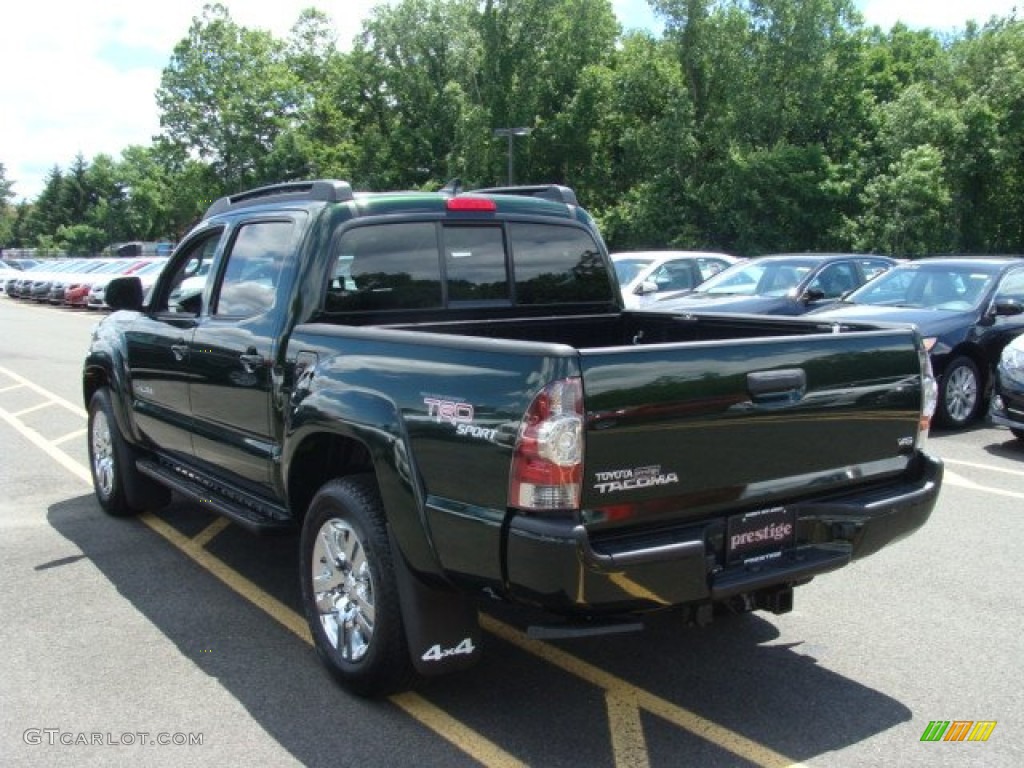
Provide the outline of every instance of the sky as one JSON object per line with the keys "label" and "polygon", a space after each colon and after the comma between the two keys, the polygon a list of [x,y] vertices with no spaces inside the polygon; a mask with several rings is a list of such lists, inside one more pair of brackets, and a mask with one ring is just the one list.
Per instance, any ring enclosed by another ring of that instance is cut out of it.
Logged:
{"label": "sky", "polygon": [[[55,164],[66,170],[80,152],[87,162],[102,152],[119,159],[121,151],[131,145],[150,145],[160,126],[155,97],[163,67],[169,62],[175,44],[186,36],[193,17],[200,16],[205,0],[172,0],[146,3],[139,0],[31,0],[5,3],[0,15],[0,54],[5,75],[0,80],[0,161],[5,167],[7,180],[14,182],[15,201],[32,200],[41,192],[44,178]],[[855,0],[868,22],[889,29],[895,22],[944,32],[962,28],[969,19],[984,23],[993,15],[1008,16],[1019,0]],[[221,0],[235,22],[247,27],[266,29],[284,39],[304,7],[315,6],[332,18],[343,50],[358,32],[362,21],[381,0]],[[622,27],[660,30],[660,25],[645,0],[612,0]]]}

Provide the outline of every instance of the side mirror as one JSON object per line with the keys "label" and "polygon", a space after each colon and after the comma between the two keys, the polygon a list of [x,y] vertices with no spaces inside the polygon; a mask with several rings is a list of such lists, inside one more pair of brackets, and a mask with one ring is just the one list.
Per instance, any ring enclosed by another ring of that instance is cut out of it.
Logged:
{"label": "side mirror", "polygon": [[821,300],[825,298],[825,292],[821,290],[808,288],[804,293],[802,298],[805,303],[809,303]]}
{"label": "side mirror", "polygon": [[1024,313],[1024,307],[1018,301],[1011,299],[998,299],[994,305],[994,314],[997,316],[1015,316]]}
{"label": "side mirror", "polygon": [[143,293],[141,280],[136,276],[123,276],[111,279],[105,290],[105,302],[114,310],[131,310],[138,311],[143,307]]}
{"label": "side mirror", "polygon": [[639,296],[649,295],[658,291],[658,285],[653,281],[644,281],[634,289],[634,293]]}

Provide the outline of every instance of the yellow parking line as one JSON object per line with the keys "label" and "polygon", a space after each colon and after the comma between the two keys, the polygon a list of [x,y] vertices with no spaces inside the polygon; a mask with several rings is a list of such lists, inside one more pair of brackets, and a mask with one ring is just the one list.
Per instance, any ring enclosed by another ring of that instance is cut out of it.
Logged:
{"label": "yellow parking line", "polygon": [[174,546],[215,576],[231,589],[262,610],[287,629],[308,644],[312,644],[312,637],[305,619],[286,605],[270,595],[191,539],[160,518],[150,513],[143,513],[138,519],[166,539]]}
{"label": "yellow parking line", "polygon": [[[160,518],[145,512],[139,519],[181,551],[244,598],[259,608],[306,643],[312,646],[313,640],[306,620],[298,613],[268,594],[259,587],[203,548],[197,542],[212,526],[195,538],[188,538]],[[391,701],[435,732],[483,764],[492,768],[517,768],[524,765],[488,739],[415,694],[402,694],[391,697]]]}
{"label": "yellow parking line", "polygon": [[481,624],[486,630],[506,641],[606,691],[620,702],[636,702],[638,707],[648,711],[754,764],[767,767],[798,766],[797,762],[761,744],[651,693],[560,649],[536,640],[490,616],[481,614]]}
{"label": "yellow parking line", "polygon": [[56,404],[50,400],[24,409],[13,414],[14,417],[19,418],[30,413],[51,407]]}
{"label": "yellow parking line", "polygon": [[88,416],[84,408],[60,397],[15,372],[0,366],[0,373],[16,381],[22,386],[26,387],[42,395],[54,403],[83,418]]}
{"label": "yellow parking line", "polygon": [[454,718],[416,693],[408,692],[391,696],[390,701],[398,706],[415,719],[485,765],[494,768],[525,768],[525,764],[503,750],[492,742]]}
{"label": "yellow parking line", "polygon": [[230,525],[230,521],[226,518],[218,517],[198,534],[192,538],[193,543],[200,547],[205,547],[218,535]]}
{"label": "yellow parking line", "polygon": [[52,445],[57,446],[69,441],[83,437],[87,434],[87,429],[81,429],[72,432],[50,441]]}
{"label": "yellow parking line", "polygon": [[45,438],[37,431],[26,426],[12,414],[0,409],[0,418],[8,424],[20,434],[53,459],[72,474],[90,486],[92,482],[89,470],[70,457],[61,450],[54,447],[51,442]]}
{"label": "yellow parking line", "polygon": [[636,699],[620,692],[606,691],[605,695],[606,701],[614,762],[615,766],[623,768],[649,768],[649,757],[640,716],[640,708]]}

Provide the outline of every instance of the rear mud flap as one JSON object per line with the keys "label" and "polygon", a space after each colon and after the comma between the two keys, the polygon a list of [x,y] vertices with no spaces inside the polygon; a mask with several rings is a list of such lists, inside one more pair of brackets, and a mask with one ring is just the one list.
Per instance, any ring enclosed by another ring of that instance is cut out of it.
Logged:
{"label": "rear mud flap", "polygon": [[481,632],[476,608],[466,595],[448,588],[426,584],[412,572],[392,538],[393,558],[406,637],[412,662],[417,672],[424,676],[435,676],[467,668],[476,663],[481,654]]}

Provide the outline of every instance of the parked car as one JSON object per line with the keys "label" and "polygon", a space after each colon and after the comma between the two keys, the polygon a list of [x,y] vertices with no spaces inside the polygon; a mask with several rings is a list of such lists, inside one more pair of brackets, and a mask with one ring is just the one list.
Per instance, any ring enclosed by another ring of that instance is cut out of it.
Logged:
{"label": "parked car", "polygon": [[610,254],[626,308],[639,308],[666,292],[692,289],[713,275],[739,261],[738,258],[722,253],[710,252],[665,250],[667,251],[642,251],[614,253]]}
{"label": "parked car", "polygon": [[36,295],[37,288],[33,287],[33,298],[60,306],[66,302],[66,292],[69,287],[77,285],[91,276],[109,268],[112,260],[105,258],[89,258],[83,260],[76,266],[55,277],[50,283],[43,296]]}
{"label": "parked car", "polygon": [[[144,293],[154,284],[167,259],[165,257],[148,260],[142,267],[130,273],[140,278]],[[88,292],[85,306],[89,309],[107,309],[105,298],[106,288],[109,280],[117,275],[110,275],[93,283]]]}
{"label": "parked car", "polygon": [[4,257],[0,262],[17,270],[26,270],[40,263],[37,259],[17,257]]}
{"label": "parked car", "polygon": [[1024,334],[1016,337],[1003,348],[996,370],[993,396],[991,400],[989,418],[993,424],[1008,427],[1011,433],[1019,440],[1024,441]]}
{"label": "parked car", "polygon": [[897,261],[883,256],[847,254],[821,254],[807,253],[763,256],[738,263],[718,273],[690,291],[667,296],[654,302],[646,308],[675,312],[734,313],[781,315],[801,315],[811,310],[832,304],[845,294],[895,265]]}
{"label": "parked car", "polygon": [[13,279],[18,274],[20,274],[20,270],[14,267],[9,265],[5,262],[0,262],[0,293],[5,293],[5,286],[8,280]]}
{"label": "parked car", "polygon": [[838,322],[855,321],[911,323],[917,326],[925,341],[940,388],[935,423],[948,428],[963,428],[980,415],[994,379],[995,367],[1005,346],[1024,330],[1024,259],[1013,257],[944,257],[923,259],[901,264],[847,297],[836,306],[814,313],[815,318],[826,318]]}
{"label": "parked car", "polygon": [[50,288],[55,280],[80,268],[88,260],[83,258],[63,259],[39,265],[42,269],[35,268],[25,272],[26,278],[22,283],[19,292],[19,298],[31,299],[42,302],[48,301]]}
{"label": "parked car", "polygon": [[68,260],[46,260],[25,269],[7,278],[5,285],[5,291],[11,298],[26,298],[25,293],[29,291],[33,282],[42,279],[52,273],[55,268],[63,268]]}
{"label": "parked car", "polygon": [[88,296],[93,286],[99,283],[105,284],[115,276],[133,274],[150,263],[152,259],[144,258],[111,258],[104,264],[88,273],[75,276],[66,282],[63,298],[64,305],[72,307],[87,307]]}

